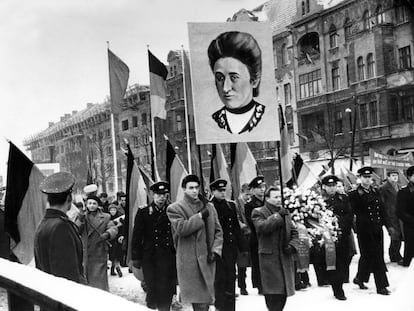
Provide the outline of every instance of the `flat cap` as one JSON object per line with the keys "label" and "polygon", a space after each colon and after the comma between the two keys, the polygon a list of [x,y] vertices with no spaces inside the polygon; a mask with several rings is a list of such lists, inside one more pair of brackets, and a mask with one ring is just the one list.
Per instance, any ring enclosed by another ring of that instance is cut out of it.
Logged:
{"label": "flat cap", "polygon": [[257,188],[261,186],[262,184],[266,184],[264,182],[264,176],[260,176],[260,175],[256,177],[249,183],[249,187],[252,188]]}
{"label": "flat cap", "polygon": [[169,187],[170,189],[169,183],[164,181],[159,181],[150,186],[150,190],[157,194],[164,194],[169,192]]}
{"label": "flat cap", "polygon": [[339,180],[339,178],[337,176],[333,175],[329,175],[325,176],[322,180],[322,184],[325,185],[329,185],[336,184]]}
{"label": "flat cap", "polygon": [[200,185],[201,183],[199,177],[196,175],[191,174],[186,176],[185,176],[182,181],[182,185],[181,183],[182,188],[185,188],[188,182],[196,182]]}
{"label": "flat cap", "polygon": [[372,167],[366,166],[361,168],[357,171],[358,174],[363,176],[364,175],[371,175],[373,173],[374,169]]}
{"label": "flat cap", "polygon": [[41,182],[40,187],[41,192],[45,193],[46,194],[58,194],[72,191],[72,188],[75,182],[75,178],[74,177],[71,173],[67,172],[59,172],[51,175],[47,177]]}
{"label": "flat cap", "polygon": [[407,171],[407,176],[412,176],[414,173],[414,166],[412,166],[408,168]]}
{"label": "flat cap", "polygon": [[216,179],[209,185],[212,192],[213,191],[219,189],[227,188],[226,187],[228,182],[226,180],[222,179]]}

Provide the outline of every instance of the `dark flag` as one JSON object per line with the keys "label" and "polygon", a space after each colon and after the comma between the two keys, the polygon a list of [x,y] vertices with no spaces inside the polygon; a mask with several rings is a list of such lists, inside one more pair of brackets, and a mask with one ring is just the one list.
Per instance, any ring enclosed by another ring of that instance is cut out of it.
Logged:
{"label": "dark flag", "polygon": [[46,206],[46,197],[39,189],[40,184],[45,177],[33,162],[24,155],[13,143],[9,142],[10,147],[9,152],[7,175],[7,181],[5,203],[5,229],[15,243],[15,245],[12,250],[21,263],[25,264],[29,264],[34,255],[34,237],[37,226],[43,217]]}
{"label": "dark flag", "polygon": [[182,162],[179,158],[170,142],[165,136],[167,145],[166,170],[166,178],[170,185],[170,196],[172,203],[183,198],[184,194],[181,186],[181,182],[184,177],[188,174]]}
{"label": "dark flag", "polygon": [[113,114],[119,114],[121,110],[121,103],[125,94],[126,89],[128,84],[129,74],[129,69],[127,65],[117,56],[109,49],[108,50],[109,76],[110,86],[111,105],[111,109]]}

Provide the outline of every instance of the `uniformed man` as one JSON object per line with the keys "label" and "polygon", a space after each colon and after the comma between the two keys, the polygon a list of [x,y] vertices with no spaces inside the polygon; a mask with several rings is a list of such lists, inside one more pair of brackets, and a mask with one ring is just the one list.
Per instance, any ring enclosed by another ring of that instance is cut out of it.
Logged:
{"label": "uniformed man", "polygon": [[407,169],[407,177],[409,182],[406,187],[402,188],[398,193],[397,200],[397,214],[399,218],[403,222],[404,242],[404,251],[402,265],[407,267],[410,265],[411,261],[414,256],[414,210],[413,206],[414,198],[414,166],[412,166]]}
{"label": "uniformed man", "polygon": [[260,271],[259,265],[258,246],[258,241],[256,231],[251,216],[252,212],[255,208],[260,207],[264,205],[264,194],[266,189],[266,185],[263,176],[256,176],[249,184],[251,191],[251,200],[245,204],[246,219],[249,225],[251,232],[249,244],[250,248],[250,252],[252,264],[252,281],[253,287],[258,289],[259,294],[262,294],[262,289]]}
{"label": "uniformed man", "polygon": [[332,287],[335,298],[339,300],[345,300],[347,299],[343,290],[343,282],[347,279],[349,271],[349,257],[351,241],[350,240],[350,235],[353,219],[353,213],[348,199],[346,195],[337,192],[337,182],[340,180],[334,175],[327,175],[322,180],[322,184],[326,194],[325,200],[328,209],[332,211],[334,215],[338,218],[339,226],[341,230],[341,234],[336,243],[336,269],[328,272],[328,277]]}
{"label": "uniformed man", "polygon": [[137,268],[142,268],[147,289],[146,303],[148,308],[162,310],[170,310],[172,298],[176,290],[176,262],[175,251],[172,238],[171,225],[166,212],[167,206],[171,203],[168,201],[169,185],[167,182],[161,181],[152,185],[150,189],[153,193],[153,202],[147,206],[138,210],[135,220],[132,237],[132,255],[133,265]]}
{"label": "uniformed man", "polygon": [[368,289],[363,282],[368,282],[370,274],[373,273],[378,294],[389,296],[390,292],[387,288],[389,285],[386,273],[387,269],[384,260],[383,230],[382,226],[386,226],[390,232],[390,228],[379,193],[372,185],[372,177],[373,167],[362,167],[358,172],[361,182],[356,189],[350,192],[349,197],[353,212],[356,216],[356,228],[358,241],[360,252],[360,257],[358,265],[358,271],[356,276],[353,281],[356,284],[362,289]]}
{"label": "uniformed man", "polygon": [[214,284],[216,296],[215,306],[216,310],[221,310],[230,311],[235,310],[235,296],[236,264],[238,251],[242,252],[248,247],[244,245],[241,231],[237,216],[236,205],[234,202],[225,200],[225,193],[227,185],[227,181],[223,179],[217,179],[210,184],[210,188],[213,195],[212,202],[217,212],[219,221],[223,231],[223,241],[222,256],[217,260],[215,280]]}
{"label": "uniformed man", "polygon": [[47,199],[49,206],[46,210],[45,216],[39,225],[35,234],[34,247],[35,259],[36,267],[45,272],[56,276],[65,278],[82,284],[86,284],[82,263],[83,253],[82,243],[76,225],[68,219],[66,212],[70,209],[72,202],[72,188],[75,182],[74,176],[67,172],[60,172],[48,176],[40,185],[40,190],[47,195]]}

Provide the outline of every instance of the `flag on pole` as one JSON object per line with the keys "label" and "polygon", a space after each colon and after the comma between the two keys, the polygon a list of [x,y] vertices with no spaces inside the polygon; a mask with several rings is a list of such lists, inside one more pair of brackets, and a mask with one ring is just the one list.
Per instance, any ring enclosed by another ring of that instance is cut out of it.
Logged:
{"label": "flag on pole", "polygon": [[180,200],[184,197],[184,193],[181,184],[182,179],[188,174],[181,160],[180,160],[173,147],[166,136],[165,137],[167,145],[167,152],[166,161],[167,159],[166,168],[166,178],[170,185],[170,197],[172,202]]}
{"label": "flag on pole", "polygon": [[245,183],[249,183],[252,179],[258,175],[257,163],[251,151],[246,143],[233,143],[230,145],[231,159],[231,172],[233,192],[232,191],[233,199],[237,199],[240,193],[241,186]]}
{"label": "flag on pole", "polygon": [[9,153],[7,173],[7,181],[5,203],[5,229],[13,240],[12,245],[12,250],[21,263],[25,264],[29,264],[32,260],[34,256],[34,236],[38,225],[43,217],[47,203],[45,195],[39,189],[40,184],[45,177],[33,162],[29,159],[11,142],[9,142]]}
{"label": "flag on pole", "polygon": [[[143,167],[139,166],[139,170],[146,186],[146,189],[149,190],[151,185],[155,183],[154,182],[150,175]],[[147,191],[147,203],[151,202],[153,198],[153,196],[151,191]]]}
{"label": "flag on pole", "polygon": [[126,89],[128,84],[129,74],[129,69],[127,65],[117,56],[109,49],[108,50],[109,76],[110,86],[111,108],[113,114],[119,114],[121,110],[121,103],[125,94]]}
{"label": "flag on pole", "polygon": [[136,214],[139,208],[141,208],[147,204],[147,191],[150,191],[147,188],[143,178],[136,164],[135,165],[134,157],[131,150],[129,145],[127,145],[128,152],[127,153],[127,168],[126,191],[125,221],[124,232],[124,237],[127,242],[127,258],[126,262],[130,267],[131,255],[131,251],[132,233]]}
{"label": "flag on pole", "polygon": [[148,50],[149,63],[150,79],[150,96],[151,114],[152,118],[157,117],[161,119],[166,119],[166,110],[165,106],[166,98],[166,78],[168,74],[168,71],[165,65]]}
{"label": "flag on pole", "polygon": [[291,157],[289,138],[288,130],[284,115],[282,106],[279,104],[280,122],[280,157],[279,162],[280,160],[281,166],[282,182],[286,184],[292,177],[292,155]]}
{"label": "flag on pole", "polygon": [[[231,181],[226,160],[222,149],[220,144],[213,144],[212,147],[210,171],[210,183],[219,178],[227,180],[230,184]],[[232,191],[230,186],[226,188],[225,196],[227,200],[230,200],[232,196],[231,197]]]}

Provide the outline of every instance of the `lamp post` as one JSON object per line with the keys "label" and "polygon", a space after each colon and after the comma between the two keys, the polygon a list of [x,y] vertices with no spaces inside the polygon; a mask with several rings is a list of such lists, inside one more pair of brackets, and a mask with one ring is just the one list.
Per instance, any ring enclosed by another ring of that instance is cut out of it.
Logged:
{"label": "lamp post", "polygon": [[349,170],[352,171],[353,165],[353,160],[355,145],[355,141],[356,123],[356,116],[357,114],[355,110],[353,113],[353,121],[352,118],[352,109],[350,108],[346,108],[344,112],[349,113],[350,127],[352,131],[351,145],[350,158],[350,166]]}

